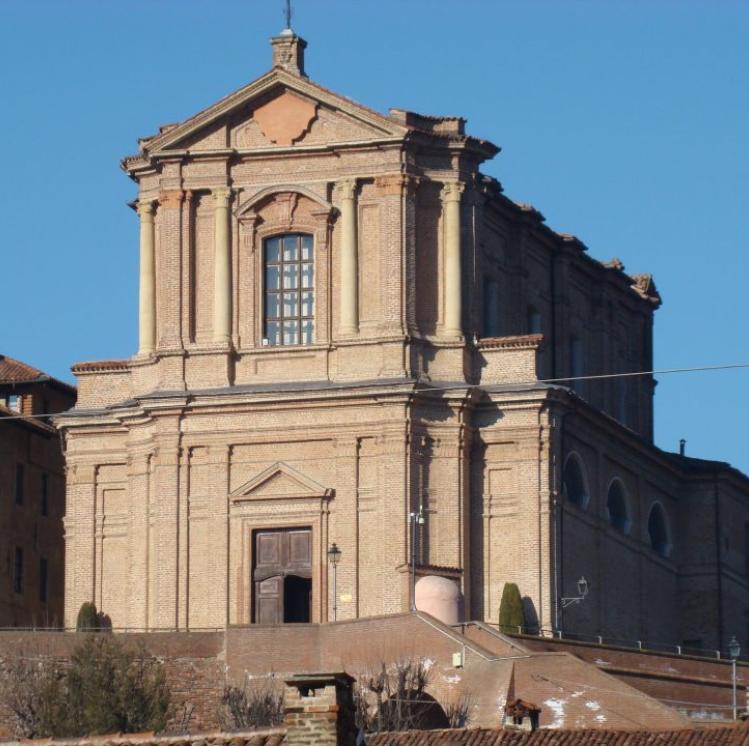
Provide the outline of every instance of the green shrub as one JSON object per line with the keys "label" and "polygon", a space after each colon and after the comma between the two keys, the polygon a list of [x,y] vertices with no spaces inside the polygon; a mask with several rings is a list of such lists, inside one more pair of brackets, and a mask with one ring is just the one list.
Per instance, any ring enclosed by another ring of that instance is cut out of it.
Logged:
{"label": "green shrub", "polygon": [[99,616],[95,604],[92,602],[84,602],[81,606],[77,616],[76,627],[77,631],[93,631],[98,630],[100,626],[99,621]]}
{"label": "green shrub", "polygon": [[506,633],[518,633],[518,627],[524,628],[525,624],[522,600],[517,584],[513,583],[505,583],[499,609],[499,627],[501,632]]}
{"label": "green shrub", "polygon": [[71,721],[70,736],[105,734],[118,732],[129,733],[163,730],[167,722],[170,700],[163,667],[146,653],[142,647],[136,651],[128,650],[112,635],[89,635],[73,654],[66,679],[69,716]]}
{"label": "green shrub", "polygon": [[170,695],[166,682],[163,666],[141,648],[135,650],[124,647],[114,635],[88,634],[73,652],[69,666],[62,666],[52,658],[23,656],[0,667],[0,700],[12,716],[16,736],[28,738],[74,737],[164,730],[170,713]]}

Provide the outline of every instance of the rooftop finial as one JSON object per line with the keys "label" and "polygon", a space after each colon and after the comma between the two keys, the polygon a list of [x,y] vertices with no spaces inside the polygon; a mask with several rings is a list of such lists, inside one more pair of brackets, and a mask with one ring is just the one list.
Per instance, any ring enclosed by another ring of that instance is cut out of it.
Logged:
{"label": "rooftop finial", "polygon": [[285,15],[285,27],[281,34],[285,35],[294,34],[291,26],[291,21],[293,13],[291,4],[291,0],[285,0],[284,17]]}

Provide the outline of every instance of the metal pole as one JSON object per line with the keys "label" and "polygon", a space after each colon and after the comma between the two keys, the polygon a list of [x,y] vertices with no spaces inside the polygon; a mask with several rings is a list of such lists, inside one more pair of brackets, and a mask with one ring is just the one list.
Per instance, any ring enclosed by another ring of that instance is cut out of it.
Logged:
{"label": "metal pole", "polygon": [[333,565],[333,622],[337,621],[337,563]]}
{"label": "metal pole", "polygon": [[415,593],[416,577],[415,569],[416,559],[416,513],[410,513],[411,529],[411,592],[411,611],[416,611]]}
{"label": "metal pole", "polygon": [[737,679],[736,658],[732,658],[732,703],[733,721],[737,720]]}

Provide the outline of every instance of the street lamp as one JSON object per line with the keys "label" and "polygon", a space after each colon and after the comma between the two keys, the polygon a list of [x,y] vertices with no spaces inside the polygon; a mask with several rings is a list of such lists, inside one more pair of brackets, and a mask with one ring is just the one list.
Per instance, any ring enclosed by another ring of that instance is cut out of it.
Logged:
{"label": "street lamp", "polygon": [[728,649],[732,664],[732,708],[733,720],[737,720],[737,671],[736,667],[738,658],[741,652],[741,647],[734,634],[729,642]]}
{"label": "street lamp", "polygon": [[563,609],[576,603],[583,601],[588,594],[589,590],[589,585],[584,576],[582,576],[577,582],[577,586],[578,596],[566,597],[561,598],[561,605]]}
{"label": "street lamp", "polygon": [[411,611],[416,611],[416,548],[417,526],[424,524],[423,506],[419,505],[418,513],[412,511],[409,515],[409,520],[412,529],[411,536]]}
{"label": "street lamp", "polygon": [[337,621],[337,567],[342,553],[334,541],[327,552],[328,561],[332,565],[333,571],[333,621]]}

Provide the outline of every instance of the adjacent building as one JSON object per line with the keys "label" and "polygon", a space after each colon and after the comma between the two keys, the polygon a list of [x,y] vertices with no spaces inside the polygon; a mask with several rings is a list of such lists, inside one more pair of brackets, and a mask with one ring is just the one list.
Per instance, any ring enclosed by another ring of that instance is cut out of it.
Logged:
{"label": "adjacent building", "polygon": [[[493,143],[467,134],[465,120],[396,110],[382,116],[309,80],[304,69],[305,41],[288,30],[272,40],[273,66],[269,72],[182,123],[164,126],[121,165],[138,186],[136,207],[140,222],[140,347],[130,359],[77,364],[78,406],[57,420],[67,446],[66,623],[71,624],[82,601],[94,600],[118,627],[173,628],[332,620],[401,612],[412,604],[411,577],[439,576],[457,585],[469,618],[496,621],[503,585],[519,584],[529,625],[617,637],[717,646],[735,634],[747,645],[749,481],[730,466],[665,453],[652,444],[654,380],[650,374],[591,378],[652,369],[653,317],[661,299],[649,274],[628,274],[619,260],[594,260],[580,239],[550,229],[537,209],[506,197],[498,180],[482,175],[481,165],[500,151]],[[583,575],[591,588],[584,602],[563,608]],[[335,568],[326,559],[333,542],[342,552]]]}
{"label": "adjacent building", "polygon": [[65,411],[75,405],[76,391],[74,387],[47,375],[34,367],[0,354],[0,627],[39,627],[60,626],[63,620],[64,558],[63,520],[65,500],[64,461],[58,433],[46,415]]}

